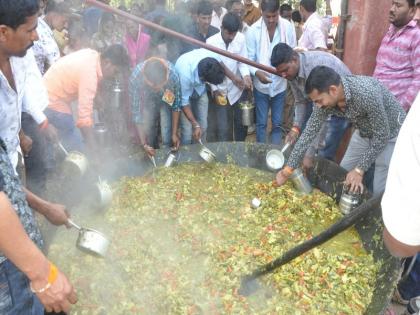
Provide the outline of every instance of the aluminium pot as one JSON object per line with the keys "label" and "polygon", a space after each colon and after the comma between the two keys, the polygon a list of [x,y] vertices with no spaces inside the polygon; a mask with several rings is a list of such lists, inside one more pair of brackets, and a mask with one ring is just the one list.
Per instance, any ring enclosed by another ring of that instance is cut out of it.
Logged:
{"label": "aluminium pot", "polygon": [[245,103],[240,103],[240,107],[242,116],[242,125],[244,126],[248,126],[248,127],[253,125],[255,121],[255,116],[254,111],[255,107],[252,103],[248,102],[243,102]]}

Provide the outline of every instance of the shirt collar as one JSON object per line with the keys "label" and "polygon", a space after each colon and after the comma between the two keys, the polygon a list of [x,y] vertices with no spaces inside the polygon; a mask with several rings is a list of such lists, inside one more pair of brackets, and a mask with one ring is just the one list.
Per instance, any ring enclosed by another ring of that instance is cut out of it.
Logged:
{"label": "shirt collar", "polygon": [[318,16],[317,12],[315,12],[311,14],[306,21],[303,26],[303,28],[306,28],[307,26],[311,21],[312,20],[317,18]]}
{"label": "shirt collar", "polygon": [[392,24],[390,26],[390,30],[391,34],[394,34],[403,32],[405,29],[410,28],[416,28],[417,26],[417,21],[411,20],[410,22],[401,28],[399,28],[399,29]]}

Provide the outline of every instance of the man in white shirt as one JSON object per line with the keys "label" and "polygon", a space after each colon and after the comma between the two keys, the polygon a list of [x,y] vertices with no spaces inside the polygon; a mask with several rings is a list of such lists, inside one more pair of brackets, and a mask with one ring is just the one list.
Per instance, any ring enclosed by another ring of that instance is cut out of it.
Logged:
{"label": "man in white shirt", "polygon": [[221,0],[212,0],[213,10],[212,14],[211,25],[219,29],[221,28],[221,26],[223,18],[227,12],[227,9],[223,7],[223,1]]}
{"label": "man in white shirt", "polygon": [[[212,89],[216,108],[218,141],[232,141],[232,133],[230,133],[231,119],[233,115],[234,123],[234,141],[244,141],[247,134],[246,127],[243,126],[241,120],[241,110],[238,103],[244,98],[243,94],[244,90],[234,84],[227,76],[222,83],[216,86],[212,85]],[[241,20],[235,13],[227,13],[223,19],[221,27],[221,32],[207,39],[207,43],[211,45],[243,57],[247,58],[247,54],[245,38],[243,34],[239,32],[241,25]],[[231,72],[240,77],[242,77],[246,88],[251,90],[252,84],[248,66],[233,59],[221,56],[222,62]]]}
{"label": "man in white shirt", "polygon": [[316,11],[316,0],[301,0],[300,5],[300,12],[304,22],[303,29],[303,33],[298,42],[298,48],[301,48],[303,50],[327,50],[327,35],[325,32],[324,24],[321,18]]}
{"label": "man in white shirt", "polygon": [[[249,59],[271,67],[270,59],[274,46],[281,42],[286,43],[293,48],[296,46],[296,37],[295,30],[292,24],[279,16],[279,2],[276,0],[261,0],[262,17],[249,28],[246,34],[247,47]],[[271,143],[276,144],[280,144],[282,140],[282,134],[281,127],[284,104],[285,94],[287,83],[285,79],[279,76],[268,73],[250,66],[250,71],[253,76],[254,90],[254,95],[256,107],[256,130],[257,142],[266,142],[266,132],[269,109],[271,108],[272,131],[271,132]]]}

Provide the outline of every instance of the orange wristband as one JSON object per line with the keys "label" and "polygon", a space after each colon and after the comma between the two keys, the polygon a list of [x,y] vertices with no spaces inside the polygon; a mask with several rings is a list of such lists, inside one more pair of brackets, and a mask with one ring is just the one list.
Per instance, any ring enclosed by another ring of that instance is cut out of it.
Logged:
{"label": "orange wristband", "polygon": [[58,276],[58,269],[54,264],[50,262],[50,268],[47,283],[43,288],[39,289],[35,289],[32,287],[32,283],[30,283],[30,290],[34,293],[42,293],[49,289],[53,283],[54,283]]}
{"label": "orange wristband", "polygon": [[286,176],[288,177],[293,173],[294,169],[288,166],[286,166],[282,169],[282,173]]}

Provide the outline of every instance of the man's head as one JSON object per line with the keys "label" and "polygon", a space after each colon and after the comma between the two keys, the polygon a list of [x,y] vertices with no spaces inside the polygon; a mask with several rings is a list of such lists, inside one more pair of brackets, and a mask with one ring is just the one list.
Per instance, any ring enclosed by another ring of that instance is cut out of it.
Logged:
{"label": "man's head", "polygon": [[263,18],[267,28],[271,29],[277,25],[279,17],[279,9],[280,5],[278,0],[261,0],[261,5],[260,3]]}
{"label": "man's head", "polygon": [[127,53],[124,47],[120,45],[110,45],[101,55],[101,67],[102,73],[104,78],[113,78],[119,71],[128,69],[129,65],[129,58]]}
{"label": "man's head", "polygon": [[226,2],[226,8],[228,11],[229,12],[236,14],[241,20],[241,22],[244,15],[244,6],[241,0],[230,0]]}
{"label": "man's head", "polygon": [[113,32],[115,27],[116,21],[115,16],[111,13],[107,12],[103,12],[99,22],[99,31],[104,35],[112,35]]}
{"label": "man's head", "polygon": [[198,3],[197,10],[197,21],[198,27],[201,32],[207,33],[211,22],[213,9],[212,4],[208,1],[202,1]]}
{"label": "man's head", "polygon": [[302,17],[299,10],[296,10],[292,12],[291,18],[293,22],[300,23],[302,22]]}
{"label": "man's head", "polygon": [[219,11],[223,5],[223,0],[211,0],[212,6],[213,4],[213,8],[215,11]]}
{"label": "man's head", "polygon": [[280,15],[281,17],[286,19],[290,21],[291,21],[292,16],[292,12],[293,10],[291,6],[289,4],[285,3],[280,6]]}
{"label": "man's head", "polygon": [[51,0],[49,0],[45,9],[46,19],[51,28],[56,30],[60,32],[64,29],[68,27],[68,22],[71,14],[71,10],[68,2],[64,1],[59,3]]}
{"label": "man's head", "polygon": [[230,13],[225,14],[225,15],[222,21],[221,30],[221,35],[223,39],[223,41],[227,44],[231,43],[235,37],[237,33],[241,27],[241,21],[239,17],[233,13],[228,12]]}
{"label": "man's head", "polygon": [[312,14],[316,11],[316,0],[301,0],[299,9],[303,20],[305,22],[309,17]]}
{"label": "man's head", "polygon": [[307,94],[317,107],[322,108],[330,108],[334,107],[338,104],[339,100],[340,90],[342,90],[341,79],[338,73],[332,69],[326,66],[316,66],[311,72],[309,76],[306,81],[305,90]]}
{"label": "man's head", "polygon": [[284,43],[278,43],[273,49],[271,57],[271,64],[276,68],[278,75],[289,80],[293,80],[298,75],[300,63],[298,53],[294,51],[291,47]]}
{"label": "man's head", "polygon": [[253,6],[252,0],[244,0],[244,5],[247,6]]}
{"label": "man's head", "polygon": [[416,11],[415,15],[413,19],[416,21],[417,21],[418,26],[420,26],[420,0],[415,0]]}
{"label": "man's head", "polygon": [[32,46],[34,41],[38,40],[38,35],[36,31],[37,25],[37,20],[39,8],[39,0],[0,0],[0,54],[8,56],[14,56],[21,57],[25,56],[28,49]]}
{"label": "man's head", "polygon": [[215,58],[208,57],[201,60],[198,65],[198,74],[201,80],[205,82],[208,82],[212,84],[217,85],[222,83],[225,77],[224,69],[221,65]]}
{"label": "man's head", "polygon": [[392,0],[392,5],[390,9],[389,16],[389,20],[395,27],[400,28],[404,26],[410,22],[413,18],[416,12],[415,0]]}
{"label": "man's head", "polygon": [[160,90],[163,86],[167,83],[169,75],[169,71],[167,63],[162,59],[154,57],[151,57],[144,62],[143,68],[142,72],[144,81],[150,88],[156,91]]}

